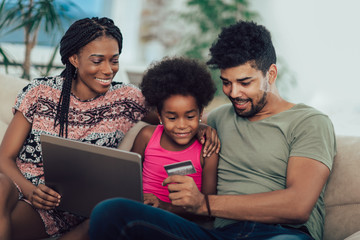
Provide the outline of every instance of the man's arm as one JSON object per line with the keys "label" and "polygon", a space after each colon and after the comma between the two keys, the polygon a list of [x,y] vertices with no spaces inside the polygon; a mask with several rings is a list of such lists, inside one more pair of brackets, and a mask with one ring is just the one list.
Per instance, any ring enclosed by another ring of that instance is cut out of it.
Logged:
{"label": "man's arm", "polygon": [[[209,196],[209,201],[212,215],[214,216],[238,220],[246,220],[267,223],[296,224],[300,224],[307,221],[316,202],[326,182],[330,172],[327,166],[320,162],[309,158],[299,157],[291,157],[288,163],[286,189],[282,190],[278,190],[270,192],[245,195],[213,195]],[[205,215],[208,213],[204,197],[197,189],[193,181],[183,176],[171,176],[164,181],[168,186],[170,192],[169,197],[174,205],[186,207],[187,210],[198,214]],[[176,181],[177,184],[168,184]]]}

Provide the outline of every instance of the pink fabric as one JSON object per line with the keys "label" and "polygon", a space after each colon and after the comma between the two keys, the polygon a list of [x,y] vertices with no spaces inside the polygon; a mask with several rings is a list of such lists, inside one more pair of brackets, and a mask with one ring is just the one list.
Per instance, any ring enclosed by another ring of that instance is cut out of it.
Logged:
{"label": "pink fabric", "polygon": [[201,191],[202,177],[202,168],[200,158],[201,154],[202,146],[200,142],[196,140],[191,146],[184,150],[180,151],[169,151],[165,149],[160,146],[160,141],[164,128],[162,125],[158,125],[153,134],[145,150],[145,154],[143,166],[143,189],[144,193],[152,193],[158,197],[161,201],[170,202],[168,195],[169,193],[167,187],[162,185],[163,180],[168,177],[168,176],[164,168],[164,165],[180,162],[188,160],[191,160],[196,170],[196,173],[188,175],[193,178],[200,191]]}

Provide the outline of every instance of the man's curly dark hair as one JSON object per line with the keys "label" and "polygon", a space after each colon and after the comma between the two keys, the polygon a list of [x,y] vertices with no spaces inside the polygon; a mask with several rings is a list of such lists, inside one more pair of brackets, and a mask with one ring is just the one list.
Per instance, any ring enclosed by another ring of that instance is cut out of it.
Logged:
{"label": "man's curly dark hair", "polygon": [[252,22],[240,21],[235,24],[228,27],[223,28],[221,33],[219,35],[217,41],[215,41],[210,49],[210,53],[211,59],[206,63],[212,68],[224,69],[238,66],[249,62],[257,69],[261,71],[265,75],[271,64],[276,64],[276,55],[274,47],[272,43],[270,32],[263,26]]}
{"label": "man's curly dark hair", "polygon": [[213,99],[216,88],[206,65],[195,60],[182,57],[164,57],[161,61],[153,63],[144,74],[143,79],[140,85],[140,88],[145,98],[146,102],[149,107],[156,107],[160,115],[165,100],[173,95],[194,96],[200,111]]}

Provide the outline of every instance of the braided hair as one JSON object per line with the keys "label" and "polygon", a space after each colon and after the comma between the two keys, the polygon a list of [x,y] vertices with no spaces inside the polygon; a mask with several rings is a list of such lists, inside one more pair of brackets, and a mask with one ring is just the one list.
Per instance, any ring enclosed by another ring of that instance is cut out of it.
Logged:
{"label": "braided hair", "polygon": [[105,17],[102,18],[95,17],[91,18],[86,18],[75,21],[65,33],[60,42],[60,50],[61,60],[65,67],[61,74],[60,74],[64,79],[61,93],[57,108],[54,126],[55,127],[60,124],[59,136],[64,136],[64,130],[66,138],[68,135],[68,117],[72,80],[76,77],[77,69],[70,63],[69,59],[73,54],[78,54],[81,48],[96,39],[102,36],[106,36],[111,37],[117,40],[120,54],[122,49],[122,35],[119,28],[115,26],[113,20]]}

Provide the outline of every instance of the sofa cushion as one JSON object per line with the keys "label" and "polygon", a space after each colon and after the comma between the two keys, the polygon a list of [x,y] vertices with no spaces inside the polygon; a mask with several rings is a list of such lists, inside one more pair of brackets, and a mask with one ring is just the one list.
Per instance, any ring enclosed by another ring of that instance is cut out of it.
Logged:
{"label": "sofa cushion", "polygon": [[1,88],[0,101],[0,139],[1,141],[8,125],[13,117],[12,108],[14,106],[16,97],[20,90],[30,82],[28,81],[23,79],[8,75],[3,75],[5,74],[0,73],[0,84]]}
{"label": "sofa cushion", "polygon": [[324,240],[341,240],[360,230],[360,189],[359,191],[360,183],[360,137],[341,136],[337,136],[337,154],[334,160],[333,170],[329,178],[325,194],[326,214],[324,230]]}
{"label": "sofa cushion", "polygon": [[358,232],[357,232],[353,234],[345,239],[343,240],[359,240],[360,238],[360,231]]}
{"label": "sofa cushion", "polygon": [[130,151],[133,145],[133,143],[138,133],[144,126],[148,125],[148,124],[142,121],[139,121],[127,132],[124,138],[120,144],[119,143],[118,149],[124,150],[126,151]]}

